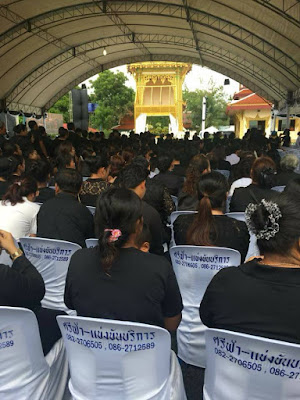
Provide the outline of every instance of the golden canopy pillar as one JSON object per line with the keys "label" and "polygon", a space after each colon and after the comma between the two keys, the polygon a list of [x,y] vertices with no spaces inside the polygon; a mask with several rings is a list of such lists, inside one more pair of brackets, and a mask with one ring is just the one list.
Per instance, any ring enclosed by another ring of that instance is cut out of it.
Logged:
{"label": "golden canopy pillar", "polygon": [[135,131],[138,133],[145,131],[147,116],[169,116],[171,129],[175,136],[180,132],[183,132],[183,109],[182,86],[186,75],[191,69],[191,64],[174,62],[143,62],[141,63],[135,63],[128,66],[128,70],[133,76],[136,82],[136,93],[134,109]]}

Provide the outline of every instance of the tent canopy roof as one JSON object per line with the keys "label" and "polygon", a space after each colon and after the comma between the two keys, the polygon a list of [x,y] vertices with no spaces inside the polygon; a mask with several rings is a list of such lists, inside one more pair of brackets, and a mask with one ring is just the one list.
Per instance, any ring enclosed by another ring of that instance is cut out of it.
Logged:
{"label": "tent canopy roof", "polygon": [[[300,84],[300,0],[207,0],[113,1],[55,0],[48,1],[26,0],[2,0],[0,7],[0,70],[1,80],[0,91],[1,107],[39,113],[50,108],[53,103],[74,86],[93,75],[107,69],[124,64],[146,61],[178,61],[198,64],[208,67],[242,83],[253,91],[273,102],[285,100],[288,92],[294,92],[298,97]],[[108,55],[103,56],[104,46]]]}

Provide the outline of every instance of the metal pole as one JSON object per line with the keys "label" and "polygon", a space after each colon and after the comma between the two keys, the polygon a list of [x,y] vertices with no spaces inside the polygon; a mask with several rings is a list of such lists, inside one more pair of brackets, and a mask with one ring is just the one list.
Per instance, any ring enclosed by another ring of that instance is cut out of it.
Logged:
{"label": "metal pole", "polygon": [[205,129],[206,111],[206,100],[207,100],[205,96],[203,97],[202,106],[202,123],[201,130],[203,133]]}

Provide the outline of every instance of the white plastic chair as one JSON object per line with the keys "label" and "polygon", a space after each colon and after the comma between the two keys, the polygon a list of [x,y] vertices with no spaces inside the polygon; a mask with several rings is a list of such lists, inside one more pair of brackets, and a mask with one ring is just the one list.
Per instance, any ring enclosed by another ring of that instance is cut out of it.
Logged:
{"label": "white plastic chair", "polygon": [[88,248],[93,248],[97,246],[98,244],[98,239],[94,238],[89,238],[91,239],[86,239],[85,241],[87,249]]}
{"label": "white plastic chair", "polygon": [[71,377],[69,383],[70,392],[75,400],[160,400],[182,400],[186,399],[180,367],[176,357],[170,348],[170,334],[164,329],[154,326],[143,324],[91,318],[58,316],[57,318],[65,344],[69,361]]}
{"label": "white plastic chair", "polygon": [[65,352],[62,340],[58,341],[50,352],[44,357],[36,318],[33,312],[27,309],[8,307],[0,307],[0,361],[1,365],[0,374],[0,398],[4,400],[61,400],[67,387],[68,369]]}
{"label": "white plastic chair", "polygon": [[58,240],[39,238],[33,238],[26,237],[19,239],[26,256],[40,273],[44,279],[46,291],[44,298],[41,303],[45,308],[63,310],[69,313],[74,313],[74,311],[69,310],[64,303],[64,294],[66,277],[71,257],[77,250],[81,249],[80,245],[69,242]]}
{"label": "white plastic chair", "polygon": [[232,266],[239,266],[241,261],[241,254],[236,250],[226,248],[197,246],[176,246],[170,249],[170,254],[174,271],[176,275],[183,301],[183,306],[182,319],[177,331],[178,355],[185,363],[200,367],[205,368],[205,340],[204,335],[206,328],[202,322],[199,315],[199,307],[207,287],[214,275],[221,269]]}
{"label": "white plastic chair", "polygon": [[227,216],[233,219],[239,220],[240,221],[245,222],[245,213],[243,212],[229,212],[225,214]]}
{"label": "white plastic chair", "polygon": [[272,187],[272,190],[279,192],[283,192],[285,188],[285,184],[284,186],[276,186]]}
{"label": "white plastic chair", "polygon": [[171,236],[170,247],[172,247],[176,245],[174,235],[174,229],[173,227],[174,223],[179,216],[181,215],[185,215],[194,214],[198,212],[196,211],[176,211],[171,213],[170,218]]}
{"label": "white plastic chair", "polygon": [[93,216],[95,215],[96,207],[92,206],[86,206],[89,211],[90,211]]}
{"label": "white plastic chair", "polygon": [[172,200],[175,206],[176,210],[178,210],[178,197],[176,196],[171,195]]}
{"label": "white plastic chair", "polygon": [[300,359],[300,346],[295,344],[249,335],[217,329],[208,329],[206,333],[206,345],[207,363],[203,393],[203,400],[294,400],[299,399],[300,387],[300,373],[299,369]]}

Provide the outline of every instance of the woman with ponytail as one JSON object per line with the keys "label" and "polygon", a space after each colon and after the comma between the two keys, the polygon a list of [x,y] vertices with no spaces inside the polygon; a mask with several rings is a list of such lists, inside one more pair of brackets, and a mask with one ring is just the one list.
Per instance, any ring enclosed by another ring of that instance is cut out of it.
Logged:
{"label": "woman with ponytail", "polygon": [[214,171],[201,176],[198,185],[198,206],[196,214],[182,215],[177,218],[174,224],[174,229],[175,241],[177,245],[181,245],[185,244],[189,245],[226,247],[238,250],[241,254],[243,261],[248,251],[249,241],[249,234],[245,223],[228,217],[224,213],[228,189],[227,179],[221,173]]}
{"label": "woman with ponytail", "polygon": [[99,239],[98,246],[94,248],[79,250],[72,256],[67,276],[65,291],[65,303],[68,308],[76,310],[78,315],[99,318],[104,318],[147,323],[164,327],[170,330],[175,330],[180,323],[182,306],[181,298],[175,275],[169,262],[163,257],[139,251],[139,238],[143,229],[142,206],[141,200],[132,190],[123,188],[111,188],[101,194],[97,201],[95,220],[96,231]]}
{"label": "woman with ponytail", "polygon": [[35,179],[29,176],[27,176],[14,181],[9,187],[0,204],[0,229],[10,232],[16,240],[24,236],[35,235],[37,230],[36,216],[39,211],[39,206],[33,202],[38,194],[37,183]]}

